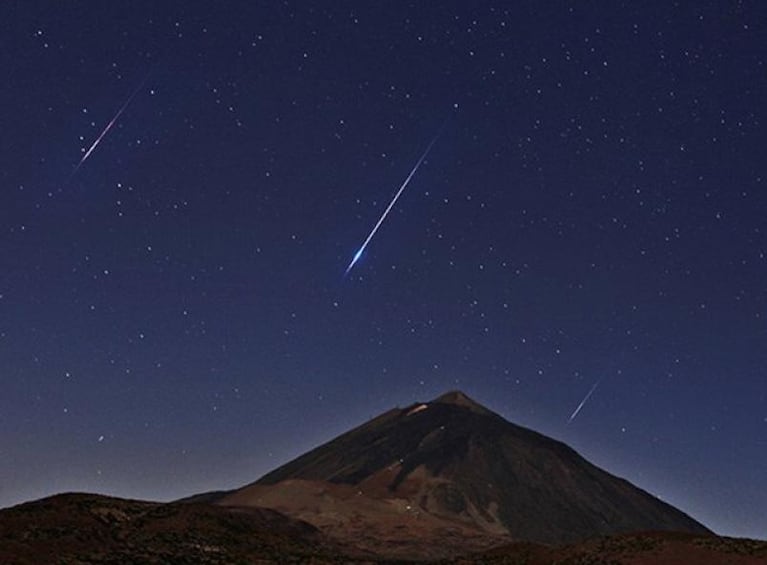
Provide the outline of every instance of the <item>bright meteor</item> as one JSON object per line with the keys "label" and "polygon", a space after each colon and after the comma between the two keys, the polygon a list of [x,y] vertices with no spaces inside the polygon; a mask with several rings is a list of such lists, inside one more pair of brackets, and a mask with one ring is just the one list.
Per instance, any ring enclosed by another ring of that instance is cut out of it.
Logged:
{"label": "bright meteor", "polygon": [[86,161],[108,132],[114,125],[139,91],[141,90],[149,75],[148,73],[135,90],[131,94],[125,102],[119,109],[100,134],[85,153],[73,171],[71,176],[74,176],[82,165]]}
{"label": "bright meteor", "polygon": [[391,210],[400,196],[407,186],[429,153],[432,147],[440,136],[442,132],[440,131],[431,141],[424,152],[418,160],[413,168],[402,184],[385,210],[361,246],[353,257],[346,270],[344,276],[348,274],[364,253],[364,251]]}
{"label": "bright meteor", "polygon": [[572,422],[584,406],[599,385],[601,381],[597,381],[592,387],[574,411],[568,420],[568,424]]}

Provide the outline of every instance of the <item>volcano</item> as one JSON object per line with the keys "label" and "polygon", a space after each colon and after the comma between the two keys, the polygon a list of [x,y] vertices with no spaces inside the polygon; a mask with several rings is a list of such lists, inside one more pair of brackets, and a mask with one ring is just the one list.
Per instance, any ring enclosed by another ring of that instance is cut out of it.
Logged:
{"label": "volcano", "polygon": [[267,507],[307,522],[335,538],[366,551],[400,557],[448,556],[460,551],[484,549],[512,541],[564,544],[598,536],[649,530],[707,534],[712,532],[689,516],[628,482],[591,464],[565,444],[508,421],[456,390],[430,401],[391,410],[281,466],[250,485],[226,493],[213,495],[210,502],[229,507]]}
{"label": "volcano", "polygon": [[36,565],[53,561],[79,563],[175,562],[182,563],[413,563],[428,560],[437,563],[630,563],[636,565],[663,563],[728,563],[748,565],[767,562],[767,542],[716,536],[692,518],[625,481],[594,466],[565,444],[509,422],[456,390],[431,401],[390,410],[239,489],[206,493],[169,503],[128,500],[93,494],[62,494],[0,510],[0,562]]}

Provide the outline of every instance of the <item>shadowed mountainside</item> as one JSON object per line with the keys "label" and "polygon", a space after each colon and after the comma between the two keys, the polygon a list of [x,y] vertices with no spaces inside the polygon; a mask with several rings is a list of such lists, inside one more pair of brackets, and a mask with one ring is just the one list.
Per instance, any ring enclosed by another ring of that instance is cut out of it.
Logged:
{"label": "shadowed mountainside", "polygon": [[708,534],[710,530],[680,511],[627,482],[592,465],[565,444],[509,422],[456,390],[431,401],[387,412],[280,467],[254,483],[211,500],[226,506],[266,506],[309,522],[338,539],[366,536],[370,541],[359,546],[377,552],[385,551],[382,540],[394,548],[392,555],[412,557],[419,554],[411,540],[416,540],[430,558],[455,551],[447,540],[463,538],[462,548],[475,550],[516,540],[553,544],[572,543],[596,536],[636,531],[674,531]]}

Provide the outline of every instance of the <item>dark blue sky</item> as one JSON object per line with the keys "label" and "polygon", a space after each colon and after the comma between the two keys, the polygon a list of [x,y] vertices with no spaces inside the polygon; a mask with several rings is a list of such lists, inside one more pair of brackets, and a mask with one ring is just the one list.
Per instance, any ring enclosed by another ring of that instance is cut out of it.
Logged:
{"label": "dark blue sky", "polygon": [[[722,534],[767,536],[767,258],[767,115],[767,10],[760,2],[521,2],[511,3],[209,2],[11,2],[0,6],[0,192],[0,506],[67,489],[165,500],[204,490],[241,486],[291,457],[382,411],[459,388],[507,418],[567,442],[589,459],[683,509]],[[347,278],[345,268],[442,124],[442,135]],[[130,102],[75,173],[78,163],[129,98]],[[572,413],[596,382],[600,384],[571,423]]]}

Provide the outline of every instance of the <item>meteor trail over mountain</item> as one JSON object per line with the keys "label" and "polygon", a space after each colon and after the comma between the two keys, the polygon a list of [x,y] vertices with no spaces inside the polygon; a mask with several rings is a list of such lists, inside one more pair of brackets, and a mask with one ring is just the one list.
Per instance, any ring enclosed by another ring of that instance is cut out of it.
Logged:
{"label": "meteor trail over mountain", "polygon": [[597,388],[601,381],[597,381],[592,387],[574,411],[568,420],[568,424],[572,422]]}
{"label": "meteor trail over mountain", "polygon": [[108,123],[101,133],[96,139],[85,153],[73,171],[71,176],[75,175],[79,169],[92,153],[104,137],[116,122],[129,105],[138,92],[142,89],[151,71],[150,70],[113,117]]}
{"label": "meteor trail over mountain", "polygon": [[426,149],[402,184],[389,204],[361,246],[353,257],[346,270],[344,276],[348,274],[362,255],[365,249],[377,231],[416,172],[427,156],[431,149],[442,133],[441,129],[428,145]]}

